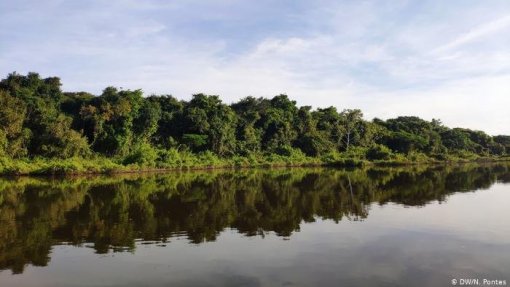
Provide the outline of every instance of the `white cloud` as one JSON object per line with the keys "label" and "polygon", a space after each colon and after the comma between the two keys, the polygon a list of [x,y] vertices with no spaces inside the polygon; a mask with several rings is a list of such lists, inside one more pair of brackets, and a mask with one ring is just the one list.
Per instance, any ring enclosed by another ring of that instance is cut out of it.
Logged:
{"label": "white cloud", "polygon": [[427,119],[438,118],[442,120],[445,125],[452,127],[467,127],[485,131],[491,134],[509,133],[510,117],[505,111],[510,104],[510,74],[508,75],[478,77],[449,82],[429,88],[419,92],[413,91],[393,91],[385,93],[375,93],[369,97],[376,100],[373,104],[364,108],[370,116],[376,116],[387,118],[403,115],[416,115]]}
{"label": "white cloud", "polygon": [[[62,8],[60,2],[35,10],[25,9],[0,18],[1,36],[11,41],[0,43],[0,72],[4,75],[14,70],[20,72],[37,71],[44,75],[61,75],[66,90],[85,90],[98,93],[108,85],[134,89],[141,88],[148,93],[170,93],[182,98],[188,98],[195,92],[218,94],[229,103],[247,95],[270,96],[286,92],[300,104],[318,107],[334,105],[340,108],[362,108],[368,117],[389,117],[414,114],[428,119],[441,118],[448,125],[480,129],[493,133],[510,133],[510,115],[506,110],[509,105],[510,51],[510,38],[501,36],[510,28],[510,5],[491,10],[480,6],[454,6],[455,19],[447,9],[439,10],[407,1],[399,1],[383,7],[377,1],[349,2],[323,1],[299,11],[280,13],[282,19],[290,19],[286,26],[276,28],[270,17],[255,22],[257,31],[235,29],[246,19],[253,21],[253,7],[247,6],[235,15],[228,9],[237,2],[225,0],[219,3],[195,1],[190,4],[185,1],[160,6],[158,1],[144,1],[141,7],[137,1],[114,1],[107,4],[97,3],[102,9],[93,6]],[[274,15],[273,7],[265,2],[267,14]],[[233,36],[222,35],[222,29],[238,33]],[[264,10],[258,6],[257,14],[264,16]]]}
{"label": "white cloud", "polygon": [[497,19],[480,25],[472,30],[457,37],[448,43],[433,50],[433,53],[439,53],[454,49],[471,42],[479,40],[486,36],[504,29],[510,27],[510,14],[505,16]]}

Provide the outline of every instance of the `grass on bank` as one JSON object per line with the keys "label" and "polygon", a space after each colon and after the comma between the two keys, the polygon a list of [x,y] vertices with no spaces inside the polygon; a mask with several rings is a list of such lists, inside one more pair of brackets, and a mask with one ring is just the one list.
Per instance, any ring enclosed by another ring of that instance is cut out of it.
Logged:
{"label": "grass on bank", "polygon": [[235,155],[228,157],[220,157],[209,151],[196,154],[185,150],[181,151],[176,149],[163,150],[155,149],[149,146],[143,146],[126,156],[110,158],[100,157],[59,159],[53,158],[12,159],[4,156],[0,158],[0,175],[46,175],[69,174],[96,174],[149,171],[154,170],[222,168],[249,167],[279,167],[302,166],[323,166],[360,167],[366,165],[401,165],[458,162],[489,161],[510,161],[510,157],[483,157],[470,153],[463,153],[429,156],[423,153],[411,152],[405,155],[392,152],[384,146],[376,146],[369,148],[354,147],[345,152],[333,152],[317,157],[309,157],[298,149],[290,148],[285,149],[277,154],[255,153],[244,156]]}

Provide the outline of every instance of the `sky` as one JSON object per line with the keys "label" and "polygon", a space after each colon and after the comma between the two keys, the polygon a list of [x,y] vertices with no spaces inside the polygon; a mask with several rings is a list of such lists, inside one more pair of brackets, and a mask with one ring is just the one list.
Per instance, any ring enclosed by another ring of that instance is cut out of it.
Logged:
{"label": "sky", "polygon": [[510,133],[510,0],[488,0],[482,1],[460,0],[415,1],[397,0],[386,1],[272,0],[245,1],[225,0],[44,0],[0,0],[0,75],[2,79],[14,70],[19,73],[38,72],[42,77],[60,76],[65,91],[85,91],[98,94],[107,86],[144,90],[144,94],[170,94],[180,99],[189,99],[193,93],[219,94],[225,103],[230,103],[247,96],[265,97],[286,94],[300,105],[319,107],[335,106],[340,110],[348,108],[361,108],[367,119],[414,115],[427,119],[438,118],[447,126],[483,130],[492,135]]}

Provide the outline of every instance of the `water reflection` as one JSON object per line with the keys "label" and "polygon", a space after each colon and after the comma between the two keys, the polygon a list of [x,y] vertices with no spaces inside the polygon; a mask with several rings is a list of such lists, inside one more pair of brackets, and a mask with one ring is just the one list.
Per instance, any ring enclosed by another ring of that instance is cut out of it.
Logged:
{"label": "water reflection", "polygon": [[197,244],[206,241],[214,241],[220,232],[227,228],[232,228],[247,236],[264,236],[268,231],[287,237],[298,231],[302,222],[312,222],[319,218],[338,222],[343,219],[362,220],[369,216],[370,203],[384,204],[389,202],[413,206],[424,205],[432,201],[444,201],[448,194],[488,188],[497,181],[510,183],[510,167],[504,164],[491,165],[467,165],[448,167],[375,168],[353,171],[329,169],[255,170],[176,173],[167,174],[127,175],[111,177],[87,177],[59,179],[31,178],[0,178],[0,269],[11,269],[13,273],[22,273],[26,265],[46,266],[50,259],[49,255],[53,245],[64,243],[91,246],[98,253],[122,251],[134,251],[137,240],[161,244],[174,236],[185,235],[191,243]]}

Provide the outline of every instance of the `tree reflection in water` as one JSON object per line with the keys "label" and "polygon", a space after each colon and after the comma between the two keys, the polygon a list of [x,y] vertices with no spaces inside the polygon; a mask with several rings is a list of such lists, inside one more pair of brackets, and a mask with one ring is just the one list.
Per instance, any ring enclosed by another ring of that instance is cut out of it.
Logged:
{"label": "tree reflection in water", "polygon": [[89,244],[99,253],[135,250],[135,241],[164,242],[173,237],[185,235],[192,244],[215,240],[219,233],[226,228],[232,228],[248,236],[263,236],[267,232],[273,232],[280,236],[289,236],[300,228],[301,222],[312,222],[317,218],[339,221],[343,219],[362,220],[369,215],[370,203],[384,204],[390,202],[413,206],[424,205],[432,201],[444,201],[449,193],[488,188],[497,181],[510,182],[510,166],[506,164],[490,165],[467,165],[448,167],[429,167],[377,168],[349,170],[323,169],[290,169],[193,172],[105,177],[86,177],[55,179],[41,178],[0,178],[0,269],[10,269],[15,273],[22,273],[25,265],[47,266],[52,245],[66,243],[76,245]]}

